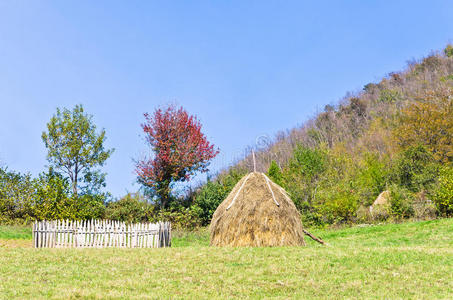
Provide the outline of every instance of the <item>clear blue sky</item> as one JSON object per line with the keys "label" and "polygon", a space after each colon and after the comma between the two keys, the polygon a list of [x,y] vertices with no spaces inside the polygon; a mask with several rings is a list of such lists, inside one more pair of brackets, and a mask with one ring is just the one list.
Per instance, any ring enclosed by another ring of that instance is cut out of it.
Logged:
{"label": "clear blue sky", "polygon": [[376,81],[389,72],[402,69],[410,58],[419,58],[445,46],[453,37],[453,1],[120,1],[32,1],[0,0],[0,162],[10,169],[35,175],[46,169],[46,151],[41,139],[41,133],[57,107],[71,107],[81,102],[98,126],[107,129],[107,145],[116,149],[106,166],[108,188],[115,197],[136,189],[133,159],[147,152],[140,127],[144,112],[152,112],[157,106],[172,102],[182,105],[202,121],[206,134],[222,151],[212,165],[213,171],[226,166],[260,135],[273,136],[276,132],[299,125],[330,103],[335,103],[349,91],[358,91],[366,83]]}

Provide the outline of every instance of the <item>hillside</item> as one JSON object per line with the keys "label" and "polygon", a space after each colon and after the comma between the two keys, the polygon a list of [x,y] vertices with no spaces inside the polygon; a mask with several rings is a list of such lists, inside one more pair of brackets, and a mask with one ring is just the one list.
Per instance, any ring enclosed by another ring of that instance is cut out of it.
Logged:
{"label": "hillside", "polygon": [[[405,70],[391,73],[379,82],[366,84],[361,92],[349,94],[336,105],[327,105],[322,112],[299,127],[279,133],[272,142],[256,150],[256,170],[266,172],[289,192],[302,214],[306,224],[328,224],[350,222],[369,222],[373,219],[429,218],[448,215],[453,212],[453,98],[453,48],[450,44],[443,50],[416,61],[409,62]],[[252,156],[248,155],[220,174],[214,182],[207,183],[196,200],[203,206],[207,202],[212,203],[222,198],[218,193],[225,194],[242,175],[253,169]],[[368,208],[380,193],[387,190],[392,194],[387,206],[379,215],[370,216]]]}

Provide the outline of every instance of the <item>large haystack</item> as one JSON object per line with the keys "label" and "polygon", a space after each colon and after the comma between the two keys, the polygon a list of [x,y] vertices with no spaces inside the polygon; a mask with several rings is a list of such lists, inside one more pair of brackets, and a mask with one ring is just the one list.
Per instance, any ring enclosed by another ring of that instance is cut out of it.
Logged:
{"label": "large haystack", "polygon": [[216,246],[294,246],[305,245],[303,237],[303,230],[299,212],[292,201],[281,187],[273,182],[263,173],[254,172],[247,175],[239,181],[228,196],[220,205],[214,213],[210,227],[211,235],[211,245]]}

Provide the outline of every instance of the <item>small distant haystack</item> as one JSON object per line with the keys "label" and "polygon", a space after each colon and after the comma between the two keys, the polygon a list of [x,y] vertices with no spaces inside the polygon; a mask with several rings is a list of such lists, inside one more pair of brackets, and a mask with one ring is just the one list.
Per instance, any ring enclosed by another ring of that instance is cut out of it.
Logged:
{"label": "small distant haystack", "polygon": [[247,175],[239,181],[228,196],[220,205],[215,212],[210,225],[211,245],[216,246],[294,246],[305,245],[303,236],[304,234],[299,212],[292,201],[281,187],[273,182],[263,173],[254,172]]}
{"label": "small distant haystack", "polygon": [[378,195],[377,199],[373,202],[372,206],[381,205],[385,205],[389,203],[390,195],[390,191],[386,190],[387,191],[384,191]]}
{"label": "small distant haystack", "polygon": [[381,193],[369,208],[369,211],[371,215],[372,219],[379,220],[383,220],[387,219],[390,215],[389,214],[389,210],[391,194],[390,191],[386,190]]}

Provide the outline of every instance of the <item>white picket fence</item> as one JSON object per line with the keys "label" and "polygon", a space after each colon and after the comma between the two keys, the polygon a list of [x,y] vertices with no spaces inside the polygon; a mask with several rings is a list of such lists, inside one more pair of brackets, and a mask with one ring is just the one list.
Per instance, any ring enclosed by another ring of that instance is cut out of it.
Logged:
{"label": "white picket fence", "polygon": [[69,248],[73,247],[90,248],[121,247],[119,248],[146,248],[171,247],[171,224],[168,222],[160,222],[155,224],[147,223],[128,224],[124,222],[105,220],[72,221],[68,220],[56,220],[54,221],[38,221],[33,224],[33,244],[35,248]]}

